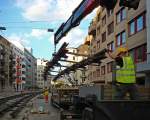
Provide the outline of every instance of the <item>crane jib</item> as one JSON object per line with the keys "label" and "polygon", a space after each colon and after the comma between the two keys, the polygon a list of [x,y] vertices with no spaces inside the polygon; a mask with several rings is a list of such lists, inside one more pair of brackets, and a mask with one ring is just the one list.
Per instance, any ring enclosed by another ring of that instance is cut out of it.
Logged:
{"label": "crane jib", "polygon": [[61,28],[61,29],[59,28],[56,32],[54,38],[54,43],[57,44],[61,38],[65,36],[71,28],[75,27],[75,26],[79,25],[80,21],[94,9],[99,5],[98,2],[100,0],[83,0],[78,7],[74,10],[72,14],[67,21],[60,26]]}
{"label": "crane jib", "polygon": [[[60,26],[56,32],[54,36],[54,41],[55,45],[74,27],[78,26],[79,25],[81,20],[93,11],[96,7],[101,6],[107,8],[109,10],[113,9],[115,6],[118,0],[83,0],[79,5],[72,13],[72,14],[67,21]],[[122,6],[132,8],[136,10],[138,8],[140,0],[120,0],[119,5]]]}

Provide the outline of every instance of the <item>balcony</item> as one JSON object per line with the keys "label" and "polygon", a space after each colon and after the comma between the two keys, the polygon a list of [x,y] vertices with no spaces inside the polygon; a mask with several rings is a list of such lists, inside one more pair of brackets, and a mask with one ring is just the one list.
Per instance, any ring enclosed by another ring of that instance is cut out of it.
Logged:
{"label": "balcony", "polygon": [[15,73],[16,71],[15,67],[14,69],[13,67],[12,72]]}
{"label": "balcony", "polygon": [[12,61],[14,57],[13,56],[13,55],[10,55],[9,57]]}
{"label": "balcony", "polygon": [[16,58],[17,63],[19,63],[20,62],[20,58]]}
{"label": "balcony", "polygon": [[96,22],[92,21],[89,27],[88,33],[93,35],[94,33],[96,36],[96,24],[97,26]]}
{"label": "balcony", "polygon": [[11,69],[10,72],[10,74],[12,74],[16,73],[16,70],[15,69]]}
{"label": "balcony", "polygon": [[0,60],[3,60],[4,58],[4,56],[0,55]]}
{"label": "balcony", "polygon": [[11,61],[9,64],[10,69],[11,67],[12,69],[14,65]]}
{"label": "balcony", "polygon": [[6,54],[5,49],[2,49],[0,52],[1,55],[5,55]]}
{"label": "balcony", "polygon": [[16,72],[16,75],[19,76],[21,75],[21,72]]}
{"label": "balcony", "polygon": [[4,66],[5,64],[5,60],[4,59],[0,61],[0,66]]}
{"label": "balcony", "polygon": [[5,74],[5,71],[2,67],[0,70],[0,74]]}
{"label": "balcony", "polygon": [[25,68],[25,65],[23,63],[22,68]]}
{"label": "balcony", "polygon": [[22,66],[18,65],[17,64],[16,69],[21,69],[21,67]]}

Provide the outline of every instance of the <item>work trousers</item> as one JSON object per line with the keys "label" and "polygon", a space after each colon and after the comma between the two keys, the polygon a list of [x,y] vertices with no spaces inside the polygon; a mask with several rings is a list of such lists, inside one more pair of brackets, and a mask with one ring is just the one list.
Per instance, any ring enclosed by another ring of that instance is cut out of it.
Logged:
{"label": "work trousers", "polygon": [[48,95],[45,95],[45,102],[48,103]]}
{"label": "work trousers", "polygon": [[119,100],[125,99],[124,98],[128,93],[131,100],[135,100],[139,99],[139,96],[137,88],[135,84],[125,84],[121,83],[121,84],[116,83],[114,87],[115,89],[114,95],[114,99]]}

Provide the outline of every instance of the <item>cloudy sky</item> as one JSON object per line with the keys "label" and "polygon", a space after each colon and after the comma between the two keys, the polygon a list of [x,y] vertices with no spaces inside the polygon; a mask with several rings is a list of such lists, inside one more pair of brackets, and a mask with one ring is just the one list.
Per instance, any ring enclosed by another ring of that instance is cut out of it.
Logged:
{"label": "cloudy sky", "polygon": [[[6,31],[0,31],[0,35],[1,35],[13,42],[15,45],[19,46],[18,42],[22,44],[26,47],[28,48],[32,48],[34,56],[38,58],[44,58],[50,60],[51,56],[54,51],[54,39],[53,41],[55,31],[57,31],[57,30],[61,24],[61,23],[66,21],[72,13],[73,10],[79,5],[82,0],[0,0],[0,26],[2,26],[6,27]],[[64,41],[68,42],[69,43],[69,47],[76,47],[80,44],[84,42],[84,39],[87,34],[88,27],[90,22],[91,22],[92,18],[95,14],[95,12],[92,12],[92,14],[88,15],[81,23],[80,25],[69,32],[66,37],[65,36],[57,46],[58,49]],[[54,29],[53,33],[47,31],[48,28]]]}

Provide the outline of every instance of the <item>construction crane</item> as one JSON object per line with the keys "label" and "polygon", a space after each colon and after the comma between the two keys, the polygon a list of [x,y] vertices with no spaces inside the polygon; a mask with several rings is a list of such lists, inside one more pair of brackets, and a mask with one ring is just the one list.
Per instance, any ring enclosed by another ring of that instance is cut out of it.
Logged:
{"label": "construction crane", "polygon": [[[92,12],[93,10],[99,6],[100,6],[104,7],[109,10],[114,8],[118,0],[83,0],[79,5],[72,13],[72,14],[67,21],[61,24],[61,25],[55,33],[54,36],[54,41],[55,47],[63,37],[66,36],[67,33],[73,28],[79,25],[82,19]],[[122,6],[131,8],[136,9],[138,8],[140,0],[120,0],[119,5]]]}

